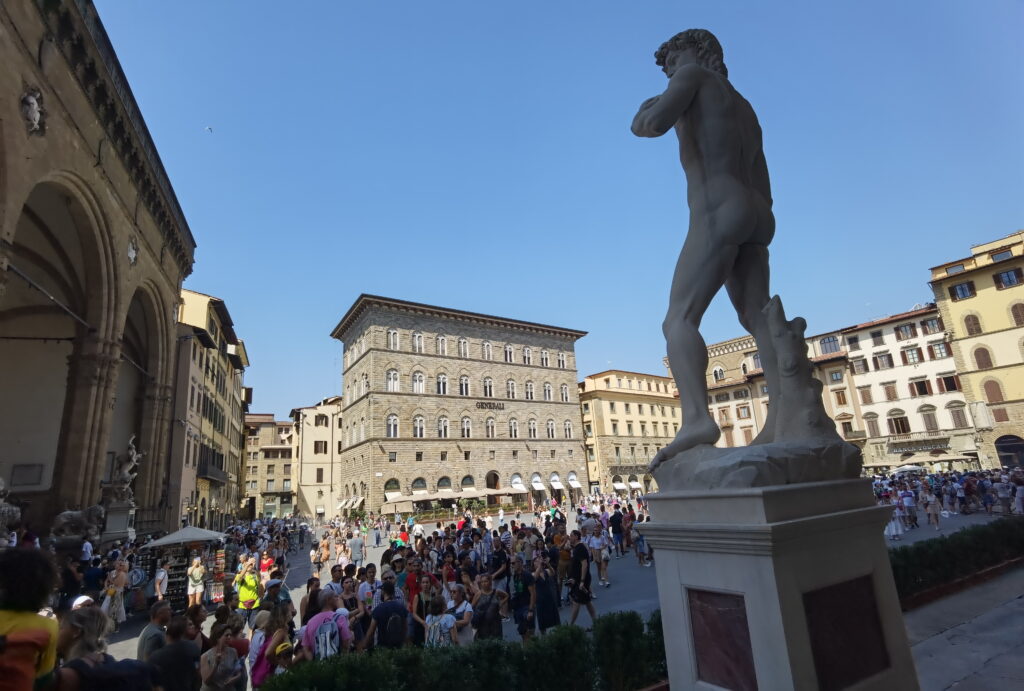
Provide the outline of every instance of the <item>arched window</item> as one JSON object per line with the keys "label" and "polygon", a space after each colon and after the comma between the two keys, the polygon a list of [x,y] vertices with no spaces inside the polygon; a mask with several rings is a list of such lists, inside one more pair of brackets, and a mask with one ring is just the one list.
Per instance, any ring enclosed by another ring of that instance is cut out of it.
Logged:
{"label": "arched window", "polygon": [[1011,308],[1011,315],[1015,326],[1024,326],[1024,303],[1016,303]]}
{"label": "arched window", "polygon": [[442,476],[437,482],[437,486],[438,490],[445,489],[451,489],[452,485],[451,479],[447,476]]}
{"label": "arched window", "polygon": [[414,491],[427,489],[427,484],[424,478],[418,477],[412,481],[411,485],[411,489]]}
{"label": "arched window", "polygon": [[721,381],[725,379],[725,372],[723,368],[717,365],[712,372],[714,381],[717,382]]}
{"label": "arched window", "polygon": [[536,439],[538,430],[537,425],[537,421],[534,419],[530,419],[528,422],[528,438],[532,439]]}
{"label": "arched window", "polygon": [[508,399],[516,399],[516,384],[514,380],[510,379],[506,383],[506,394]]}
{"label": "arched window", "polygon": [[443,416],[438,419],[437,427],[438,433],[438,438],[448,438],[449,434],[449,423],[448,418]]}
{"label": "arched window", "polygon": [[495,419],[490,417],[485,420],[485,434],[487,438],[495,438]]}
{"label": "arched window", "polygon": [[412,387],[413,393],[419,393],[421,394],[425,392],[425,375],[421,372],[418,371],[413,373],[412,378]]}
{"label": "arched window", "polygon": [[549,355],[547,350],[542,350],[540,354],[540,365],[543,367],[549,367]]}
{"label": "arched window", "polygon": [[488,360],[492,360],[492,344],[488,341],[483,341],[482,346],[482,355],[483,359]]}
{"label": "arched window", "polygon": [[823,354],[837,353],[840,349],[839,340],[837,336],[831,335],[820,339],[819,343],[822,355]]}
{"label": "arched window", "polygon": [[459,357],[464,358],[469,358],[468,342],[466,338],[459,338],[458,343],[458,353]]}
{"label": "arched window", "polygon": [[560,394],[562,402],[569,402],[569,388],[567,384],[560,384]]}
{"label": "arched window", "polygon": [[471,419],[468,417],[463,417],[461,420],[461,436],[464,438],[471,438],[472,434],[471,425]]}
{"label": "arched window", "polygon": [[361,378],[362,387],[361,388],[363,396],[368,393],[370,389],[369,378],[369,374],[364,373]]}
{"label": "arched window", "polygon": [[534,384],[529,381],[525,383],[524,390],[525,400],[534,400]]}
{"label": "arched window", "polygon": [[987,402],[992,403],[1000,403],[1004,401],[1003,393],[999,382],[995,380],[989,380],[985,382],[983,386]]}
{"label": "arched window", "polygon": [[556,430],[555,421],[552,419],[547,419],[546,426],[547,438],[554,439],[556,435]]}
{"label": "arched window", "polygon": [[440,336],[440,335],[436,337],[436,353],[443,356],[447,355],[447,341],[445,336]]}
{"label": "arched window", "polygon": [[566,420],[563,425],[564,433],[564,437],[567,439],[573,439],[573,432],[572,421]]}
{"label": "arched window", "polygon": [[467,475],[462,478],[461,483],[461,487],[466,488],[471,488],[475,486],[475,481],[472,475]]}
{"label": "arched window", "polygon": [[400,491],[400,485],[398,479],[392,478],[385,482],[384,489],[385,492]]}
{"label": "arched window", "polygon": [[397,438],[399,435],[399,423],[397,415],[392,414],[387,416],[386,423],[386,436],[390,438]]}
{"label": "arched window", "polygon": [[386,372],[386,390],[389,392],[396,392],[400,391],[399,382],[399,372],[393,369]]}
{"label": "arched window", "polygon": [[990,369],[993,367],[993,363],[991,355],[988,349],[984,347],[979,347],[974,350],[974,358],[976,363],[977,369]]}
{"label": "arched window", "polygon": [[979,318],[976,315],[970,314],[964,317],[965,332],[969,335],[978,335],[982,333],[982,329]]}
{"label": "arched window", "polygon": [[532,364],[532,351],[530,347],[524,347],[522,351],[523,360],[523,364],[530,365]]}
{"label": "arched window", "polygon": [[563,369],[566,368],[566,355],[563,353],[557,353],[557,363],[558,367]]}
{"label": "arched window", "polygon": [[505,359],[506,362],[514,362],[514,352],[512,344],[507,344],[504,349]]}
{"label": "arched window", "polygon": [[365,427],[365,418],[361,418],[360,421],[359,433],[360,431],[359,440],[361,441],[365,440],[366,436]]}
{"label": "arched window", "polygon": [[543,400],[548,401],[553,401],[553,390],[552,386],[549,382],[545,382],[543,386]]}
{"label": "arched window", "polygon": [[489,377],[483,379],[483,396],[488,398],[493,397],[493,380]]}
{"label": "arched window", "polygon": [[470,396],[470,390],[469,377],[465,375],[461,375],[459,379],[459,395],[464,396]]}
{"label": "arched window", "polygon": [[746,363],[742,363],[741,368],[742,373],[745,375],[748,373],[748,368]]}
{"label": "arched window", "polygon": [[509,437],[513,439],[518,438],[518,424],[517,420],[513,418],[509,422]]}
{"label": "arched window", "polygon": [[399,334],[397,330],[392,329],[387,331],[387,342],[389,350],[399,350]]}
{"label": "arched window", "polygon": [[425,420],[423,416],[415,416],[413,419],[413,437],[418,438],[423,438],[425,435]]}
{"label": "arched window", "polygon": [[436,380],[436,393],[439,395],[447,395],[448,385],[448,377],[444,374],[438,374]]}
{"label": "arched window", "polygon": [[418,332],[414,332],[412,335],[412,352],[417,353],[423,353],[423,338],[422,333]]}

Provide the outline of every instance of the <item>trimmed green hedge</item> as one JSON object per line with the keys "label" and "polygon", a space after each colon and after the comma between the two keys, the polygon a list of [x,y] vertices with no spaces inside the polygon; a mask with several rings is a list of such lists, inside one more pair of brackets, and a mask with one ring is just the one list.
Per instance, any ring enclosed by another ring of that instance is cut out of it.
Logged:
{"label": "trimmed green hedge", "polygon": [[594,636],[589,636],[579,627],[562,625],[522,646],[518,641],[484,640],[470,646],[428,650],[416,647],[406,647],[396,650],[378,649],[368,653],[347,654],[328,660],[301,664],[284,674],[271,679],[260,691],[295,691],[299,690],[336,691],[386,689],[390,691],[434,691],[438,689],[468,689],[485,688],[539,691],[631,691],[667,678],[660,613],[654,613],[646,628],[637,612],[617,612],[598,617],[594,624]]}
{"label": "trimmed green hedge", "polygon": [[987,568],[1024,555],[1024,520],[1016,517],[1008,517],[980,525],[969,527],[947,535],[891,549],[890,560],[898,594],[901,599],[935,587],[947,584]]}

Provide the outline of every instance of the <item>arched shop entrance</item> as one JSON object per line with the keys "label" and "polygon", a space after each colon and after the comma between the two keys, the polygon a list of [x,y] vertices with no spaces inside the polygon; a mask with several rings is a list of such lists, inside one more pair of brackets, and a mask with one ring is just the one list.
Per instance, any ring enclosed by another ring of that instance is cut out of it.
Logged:
{"label": "arched shop entrance", "polygon": [[1000,465],[1004,467],[1012,467],[1024,465],[1024,439],[1015,435],[1005,435],[995,440],[995,446]]}

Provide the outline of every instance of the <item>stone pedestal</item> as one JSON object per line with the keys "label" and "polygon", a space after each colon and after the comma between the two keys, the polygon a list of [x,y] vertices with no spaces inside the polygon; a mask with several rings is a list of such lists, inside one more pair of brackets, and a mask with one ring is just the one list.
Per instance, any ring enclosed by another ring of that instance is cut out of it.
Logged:
{"label": "stone pedestal", "polygon": [[114,502],[107,507],[106,520],[106,527],[101,537],[101,544],[105,546],[115,542],[122,542],[126,540],[134,540],[136,536],[135,525],[135,516],[136,508],[132,503],[122,502]]}
{"label": "stone pedestal", "polygon": [[883,530],[893,511],[875,505],[869,480],[859,479],[741,489],[702,491],[670,491],[648,496],[652,521],[643,531],[654,548],[671,689],[759,689],[763,691],[869,689],[910,691],[919,688],[890,567]]}

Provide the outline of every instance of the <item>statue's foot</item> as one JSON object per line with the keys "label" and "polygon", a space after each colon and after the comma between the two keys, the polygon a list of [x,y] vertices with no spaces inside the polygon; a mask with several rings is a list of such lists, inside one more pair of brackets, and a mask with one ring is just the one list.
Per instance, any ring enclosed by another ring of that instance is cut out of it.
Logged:
{"label": "statue's foot", "polygon": [[672,458],[682,452],[702,444],[714,445],[718,440],[722,432],[711,418],[703,418],[684,425],[679,432],[674,440],[657,452],[649,467],[649,472],[654,472],[663,462]]}

